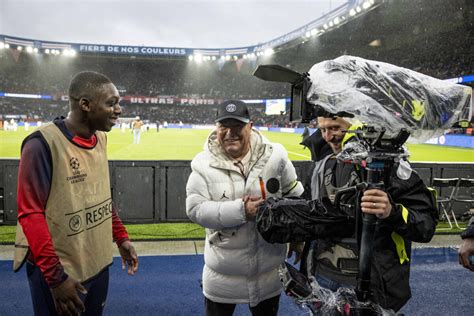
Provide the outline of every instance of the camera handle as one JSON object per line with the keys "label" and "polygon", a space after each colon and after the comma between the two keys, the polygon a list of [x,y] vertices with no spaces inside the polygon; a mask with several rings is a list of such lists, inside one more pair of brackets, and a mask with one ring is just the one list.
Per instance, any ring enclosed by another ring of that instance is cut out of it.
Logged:
{"label": "camera handle", "polygon": [[[377,217],[373,214],[362,214],[362,228],[360,244],[359,259],[359,273],[357,279],[357,286],[355,291],[359,301],[364,302],[369,301],[370,291],[371,267],[373,252],[373,244]],[[367,178],[366,189],[384,189],[383,174],[385,167],[385,161],[372,161],[372,159],[367,159]]]}

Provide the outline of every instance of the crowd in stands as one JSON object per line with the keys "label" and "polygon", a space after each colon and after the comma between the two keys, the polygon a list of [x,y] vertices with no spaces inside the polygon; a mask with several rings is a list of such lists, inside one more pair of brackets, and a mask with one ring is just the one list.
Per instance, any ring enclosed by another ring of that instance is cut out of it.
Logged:
{"label": "crowd in stands", "polygon": [[[94,70],[108,75],[117,86],[122,96],[141,96],[145,97],[170,96],[177,98],[197,98],[218,100],[229,99],[247,99],[290,98],[290,84],[263,81],[253,76],[253,71],[258,64],[279,64],[304,73],[316,63],[346,54],[387,62],[423,73],[440,79],[444,79],[474,74],[474,55],[471,48],[474,38],[474,32],[469,25],[469,14],[461,10],[446,10],[454,1],[449,1],[432,5],[429,1],[417,0],[411,7],[397,2],[386,3],[375,10],[319,37],[291,44],[275,53],[270,59],[218,61],[204,62],[200,64],[190,61],[186,58],[142,58],[135,56],[78,55],[74,58],[41,54],[30,54],[18,51],[13,48],[0,50],[0,92],[36,94],[52,96],[52,100],[0,98],[0,115],[19,114],[32,118],[51,119],[55,116],[67,114],[67,103],[63,98],[72,75],[82,70]],[[140,115],[144,119],[152,121],[180,121],[193,124],[208,124],[213,122],[213,117],[208,109],[215,110],[211,105],[191,106],[152,104],[133,104],[122,101],[124,116]],[[255,105],[255,120],[259,125],[290,126],[287,114],[266,116],[262,105]],[[371,41],[380,37],[380,45],[376,47],[367,45]]]}
{"label": "crowd in stands", "polygon": [[[215,119],[217,114],[217,105],[171,105],[167,104],[161,105],[136,105],[122,102],[122,117],[127,118],[133,118],[138,116],[147,123],[158,123],[162,124],[166,121],[170,124],[177,124],[181,122],[185,124],[211,125],[215,123]],[[27,121],[49,121],[59,116],[67,116],[69,109],[68,101],[37,100],[10,98],[0,98],[0,120],[5,118],[14,116],[16,120]],[[265,115],[265,108],[263,104],[250,104],[249,108],[252,119],[255,125],[270,127],[295,127],[296,125],[289,122],[289,117],[285,112],[278,115]]]}

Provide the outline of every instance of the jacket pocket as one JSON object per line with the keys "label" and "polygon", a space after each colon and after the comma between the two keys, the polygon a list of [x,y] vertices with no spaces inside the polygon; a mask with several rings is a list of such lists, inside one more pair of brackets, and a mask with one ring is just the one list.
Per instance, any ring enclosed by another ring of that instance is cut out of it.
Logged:
{"label": "jacket pocket", "polygon": [[237,233],[237,229],[226,229],[224,230],[219,230],[211,232],[208,236],[208,241],[211,247],[224,247],[229,244],[231,240]]}
{"label": "jacket pocket", "polygon": [[372,274],[372,282],[377,283],[373,285],[374,293],[377,302],[384,308],[389,308],[397,312],[407,301],[411,296],[411,292],[409,284],[409,265],[401,265],[398,263],[389,267],[384,267],[379,265],[375,262],[372,266],[373,271]]}

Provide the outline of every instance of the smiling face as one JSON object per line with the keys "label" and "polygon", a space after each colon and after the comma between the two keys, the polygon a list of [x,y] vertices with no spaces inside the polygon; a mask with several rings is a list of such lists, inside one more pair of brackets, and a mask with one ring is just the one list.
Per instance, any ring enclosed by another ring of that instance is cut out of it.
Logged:
{"label": "smiling face", "polygon": [[102,88],[96,91],[96,92],[89,101],[90,110],[89,110],[87,119],[89,126],[92,130],[109,131],[117,122],[117,120],[121,113],[121,108],[119,104],[120,98],[118,91],[114,84],[110,83],[102,85]]}
{"label": "smiling face", "polygon": [[332,118],[318,117],[317,122],[318,120],[318,126],[322,133],[324,140],[330,145],[332,149],[335,154],[339,153],[342,149],[342,142],[344,138],[346,131],[350,126],[350,123],[341,118],[332,119]]}
{"label": "smiling face", "polygon": [[252,123],[245,123],[235,119],[226,119],[217,123],[217,138],[221,146],[226,153],[226,154],[235,159],[243,158],[247,153],[250,148],[250,139],[252,128]]}

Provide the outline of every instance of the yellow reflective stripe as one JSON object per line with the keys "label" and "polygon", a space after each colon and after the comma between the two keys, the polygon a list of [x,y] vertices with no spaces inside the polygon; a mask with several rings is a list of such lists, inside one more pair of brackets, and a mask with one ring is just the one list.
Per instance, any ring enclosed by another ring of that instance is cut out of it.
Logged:
{"label": "yellow reflective stripe", "polygon": [[406,225],[408,222],[408,210],[401,204],[396,204],[401,207],[402,211],[402,217]]}
{"label": "yellow reflective stripe", "polygon": [[430,192],[433,196],[437,204],[438,198],[438,194],[437,190],[431,187],[427,187]]}
{"label": "yellow reflective stripe", "polygon": [[427,187],[427,188],[434,198],[435,202],[436,209],[437,209],[439,213],[438,193],[437,190],[431,187]]}
{"label": "yellow reflective stripe", "polygon": [[407,254],[404,241],[402,237],[395,232],[392,232],[391,237],[395,244],[397,252],[400,262],[400,264],[403,264],[405,261],[409,262],[410,260]]}
{"label": "yellow reflective stripe", "polygon": [[425,114],[425,110],[424,103],[418,100],[413,100],[412,103],[412,115],[415,120],[420,121],[423,117]]}
{"label": "yellow reflective stripe", "polygon": [[[349,127],[348,131],[357,130],[357,129],[361,129],[365,124],[362,123],[358,121],[357,122]],[[353,133],[346,133],[342,141],[342,146],[344,146],[347,141],[351,138],[355,136],[355,134]]]}

